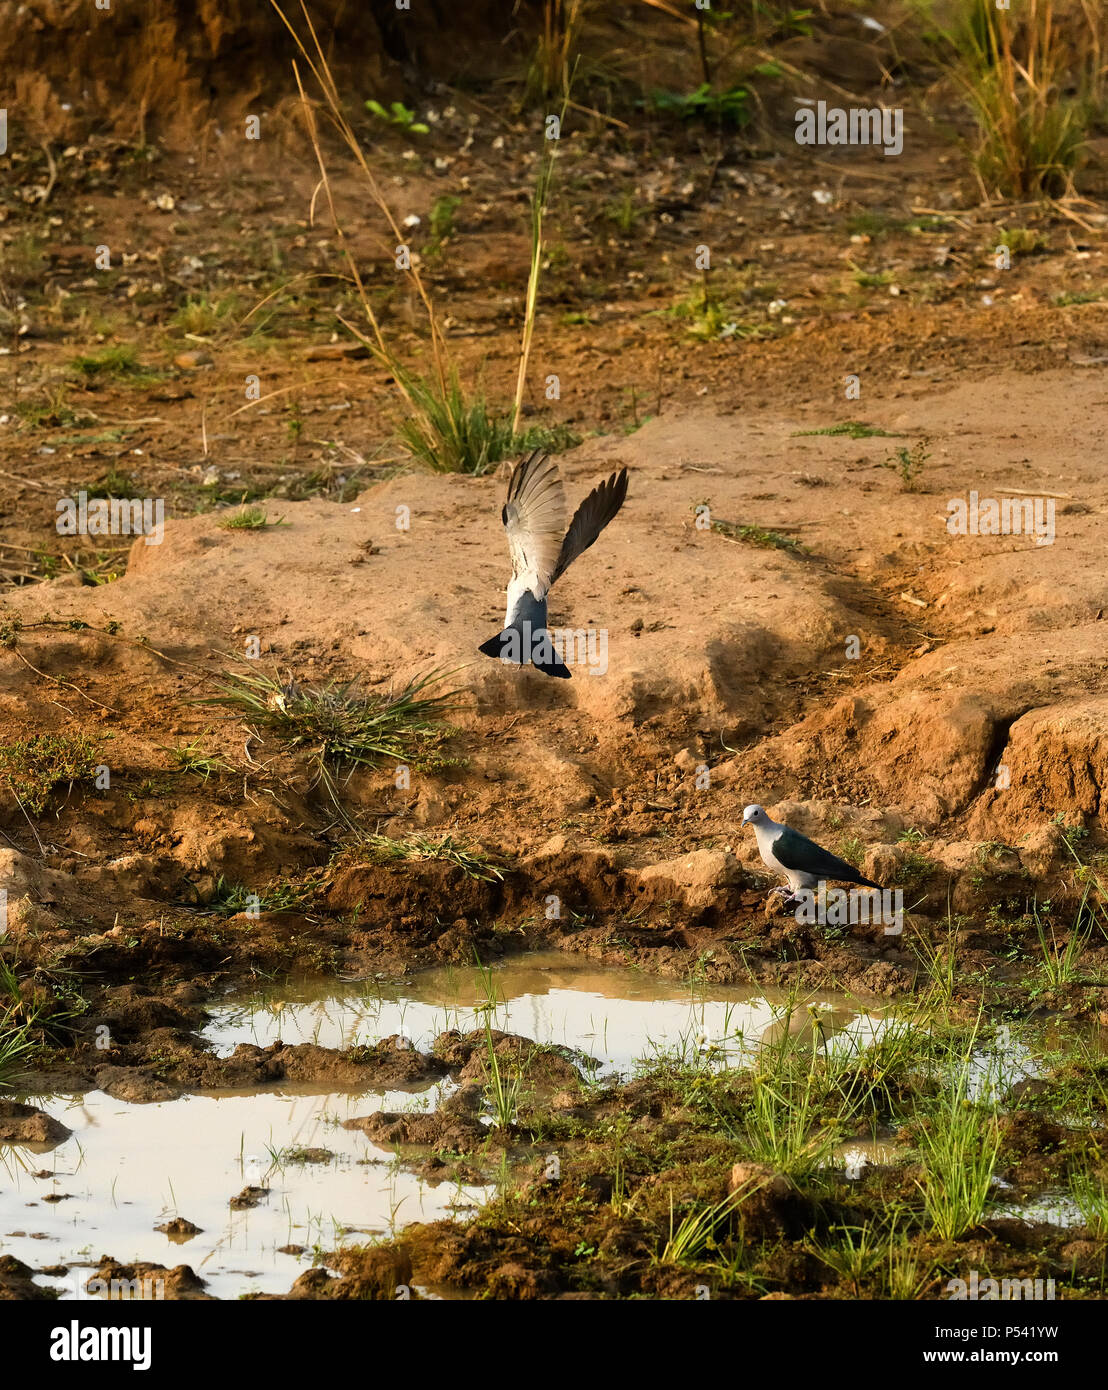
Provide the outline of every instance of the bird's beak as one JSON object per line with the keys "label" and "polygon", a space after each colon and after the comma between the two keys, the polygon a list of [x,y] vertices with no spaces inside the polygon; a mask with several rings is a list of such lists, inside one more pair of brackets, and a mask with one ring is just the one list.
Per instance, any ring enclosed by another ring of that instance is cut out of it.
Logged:
{"label": "bird's beak", "polygon": [[750,822],[751,818],[746,816],[744,816],[742,823],[743,827]]}

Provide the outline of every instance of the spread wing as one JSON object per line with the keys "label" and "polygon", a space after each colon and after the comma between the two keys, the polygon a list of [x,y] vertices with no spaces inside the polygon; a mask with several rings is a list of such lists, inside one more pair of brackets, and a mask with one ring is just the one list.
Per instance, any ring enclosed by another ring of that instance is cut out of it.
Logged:
{"label": "spread wing", "polygon": [[773,855],[784,868],[799,872],[810,873],[820,878],[852,882],[858,881],[860,876],[856,868],[818,845],[797,831],[787,827],[772,845]]}
{"label": "spread wing", "polygon": [[551,586],[565,531],[566,510],[564,492],[556,464],[541,450],[535,450],[517,463],[510,478],[502,518],[507,535],[514,579],[523,574],[535,574],[543,593]]}
{"label": "spread wing", "polygon": [[551,584],[564,572],[575,559],[594,543],[602,531],[617,514],[626,497],[628,481],[627,469],[621,469],[593,489],[577,508],[561,548],[551,579]]}

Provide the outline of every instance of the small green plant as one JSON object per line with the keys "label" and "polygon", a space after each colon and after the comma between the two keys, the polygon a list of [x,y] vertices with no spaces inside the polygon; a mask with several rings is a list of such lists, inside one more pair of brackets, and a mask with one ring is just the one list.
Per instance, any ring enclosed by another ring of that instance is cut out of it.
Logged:
{"label": "small green plant", "polygon": [[428,245],[428,251],[436,249],[447,239],[454,234],[454,216],[462,200],[455,195],[440,195],[433,203],[429,219],[430,229],[430,241]]}
{"label": "small green plant", "polygon": [[751,1101],[741,1133],[741,1143],[751,1157],[793,1177],[807,1176],[825,1164],[838,1137],[837,1126],[822,1115],[817,1054],[813,1049],[809,1065],[796,1075],[792,1066],[772,1077],[757,1071],[752,1079]]}
{"label": "small green plant", "polygon": [[522,1075],[520,1071],[510,1074],[501,1067],[491,1024],[491,1014],[486,1012],[485,1023],[486,1044],[485,1059],[487,1082],[486,1094],[491,1102],[494,1128],[508,1129],[514,1124],[522,1091]]}
{"label": "small green plant", "polygon": [[126,345],[107,348],[97,353],[76,356],[71,363],[72,369],[91,384],[113,379],[127,379],[136,384],[143,384],[156,379],[158,374],[141,366],[136,349],[132,346]]}
{"label": "small green plant", "polygon": [[435,472],[459,472],[481,477],[505,458],[540,446],[556,452],[579,443],[579,437],[566,425],[537,425],[517,434],[511,413],[493,414],[481,394],[466,396],[455,370],[451,372],[445,393],[440,391],[434,382],[407,372],[394,362],[392,370],[403,375],[403,390],[413,409],[400,426],[400,436],[412,455]]}
{"label": "small green plant", "polygon": [[930,987],[939,1003],[946,1003],[952,999],[957,978],[957,928],[948,915],[944,929],[935,942],[920,936],[912,938],[911,944],[913,952],[928,975]]}
{"label": "small green plant", "polygon": [[946,230],[952,219],[948,216],[937,214],[929,214],[910,219],[905,224],[905,230],[912,235],[938,234]]}
{"label": "small green plant", "polygon": [[639,222],[646,214],[646,210],[638,206],[631,192],[625,189],[618,198],[606,204],[603,210],[603,215],[607,221],[611,222],[624,237],[630,236]]}
{"label": "small green plant", "polygon": [[733,523],[722,519],[712,518],[710,527],[711,531],[724,536],[728,539],[754,545],[761,548],[779,549],[796,553],[802,552],[803,548],[798,541],[777,531],[750,524]]}
{"label": "small green plant", "polygon": [[[713,292],[708,271],[704,271],[700,283],[669,308],[666,312],[688,322],[687,332],[692,336],[704,340],[715,340],[721,338],[729,324],[729,314],[727,308],[718,300]],[[736,336],[737,331],[727,336]]]}
{"label": "small green plant", "polygon": [[671,1189],[670,1199],[669,1236],[659,1258],[662,1264],[674,1264],[699,1261],[708,1253],[715,1250],[717,1229],[735,1210],[741,1200],[740,1194],[731,1194],[716,1202],[693,1208],[674,1226],[673,1194]]}
{"label": "small green plant", "polygon": [[[1000,229],[996,244],[1007,247],[1013,255],[1029,255],[1045,249],[1049,245],[1047,235],[1034,229],[1016,227]],[[995,249],[990,247],[990,251]]]}
{"label": "small green plant", "polygon": [[704,82],[692,93],[680,93],[657,88],[651,95],[651,105],[655,111],[662,114],[675,115],[685,120],[700,119],[724,126],[743,129],[752,119],[749,105],[750,93],[745,87],[737,86],[724,91],[714,91],[709,83]]}
{"label": "small green plant", "polygon": [[1053,819],[1052,824],[1059,827],[1062,840],[1069,853],[1080,862],[1080,857],[1077,852],[1077,846],[1083,841],[1088,839],[1089,833],[1087,829],[1079,824],[1069,824],[1065,812],[1058,812]]}
{"label": "small green plant", "polygon": [[861,288],[880,288],[891,284],[894,278],[891,272],[881,271],[867,271],[852,265],[853,277],[856,284]]}
{"label": "small green plant", "polygon": [[9,1024],[4,1011],[0,1008],[0,1090],[13,1089],[26,1070],[29,1061],[36,1048],[28,1026],[24,1024],[13,1025]]}
{"label": "small green plant", "polygon": [[174,764],[174,770],[194,774],[206,782],[211,775],[232,770],[230,764],[212,755],[205,754],[201,748],[201,738],[165,751],[169,752]]}
{"label": "small green plant", "polygon": [[[1089,1232],[1096,1239],[1102,1241],[1108,1239],[1108,1193],[1103,1178],[1097,1175],[1086,1166],[1076,1171],[1071,1181],[1071,1193]],[[1086,1162],[1091,1166],[1094,1155],[1087,1155]]]}
{"label": "small green plant", "polygon": [[219,332],[233,327],[235,321],[241,314],[241,302],[236,294],[230,293],[217,297],[211,297],[203,295],[188,295],[175,312],[171,321],[173,327],[182,334],[208,338]]}
{"label": "small green plant", "polygon": [[221,875],[217,881],[214,892],[205,905],[205,910],[214,915],[227,917],[242,913],[294,911],[303,906],[313,890],[314,884],[301,884],[279,883],[259,889],[253,889],[245,885],[229,882]]}
{"label": "small green plant", "polygon": [[265,508],[257,505],[245,507],[219,522],[221,528],[233,530],[263,530],[268,528],[289,525],[282,516],[270,521]]}
{"label": "small green plant", "polygon": [[91,423],[92,417],[77,412],[71,408],[66,399],[67,386],[63,383],[51,388],[44,387],[45,403],[26,401],[17,404],[15,410],[19,417],[32,428],[45,429],[70,428]]}
{"label": "small green plant", "polygon": [[910,889],[915,889],[921,886],[935,870],[935,863],[929,857],[914,850],[910,850],[899,858],[895,872],[895,880],[897,884]]}
{"label": "small green plant", "polygon": [[1091,926],[1082,926],[1084,908],[1088,893],[1087,888],[1082,903],[1064,941],[1059,941],[1052,922],[1048,919],[1044,924],[1037,903],[1033,905],[1032,912],[1040,954],[1040,971],[1044,982],[1048,988],[1062,988],[1071,983],[1076,976],[1078,960],[1088,944],[1091,934]]}
{"label": "small green plant", "polygon": [[931,456],[927,446],[931,441],[925,436],[909,449],[905,446],[898,447],[893,455],[883,461],[883,466],[897,472],[904,491],[918,491],[919,481],[925,466]]}
{"label": "small green plant", "polygon": [[38,1047],[33,1035],[39,1011],[34,1005],[28,1005],[21,992],[19,981],[13,968],[0,958],[0,1090],[13,1089],[24,1073],[27,1063]]}
{"label": "small green plant", "polygon": [[24,740],[0,746],[0,774],[19,803],[32,815],[42,815],[54,788],[93,778],[99,760],[96,743],[84,733],[35,734]]}
{"label": "small green plant", "polygon": [[464,393],[456,369],[451,369],[445,390],[440,392],[438,385],[393,363],[393,371],[400,373],[403,391],[411,406],[411,412],[400,425],[400,435],[411,454],[436,472],[457,472],[480,476],[517,451],[519,446],[511,415],[492,413],[482,395]]}
{"label": "small green plant", "polygon": [[844,436],[855,439],[871,437],[897,437],[882,429],[859,421],[847,421],[829,427],[794,432],[793,437],[827,436],[832,437]]}
{"label": "small green plant", "polygon": [[957,1063],[952,1085],[944,1091],[941,1102],[924,1123],[919,1142],[926,1176],[920,1187],[928,1216],[935,1231],[943,1240],[954,1240],[980,1222],[988,1205],[1001,1143],[996,1107],[970,1101],[971,1055],[968,1051]]}
{"label": "small green plant", "polygon": [[911,1244],[905,1239],[892,1238],[888,1243],[884,1262],[879,1272],[880,1284],[885,1297],[891,1300],[915,1301],[920,1298],[928,1281],[926,1271],[921,1269],[920,1260]]}
{"label": "small green plant", "polygon": [[806,1247],[818,1260],[829,1268],[850,1288],[854,1298],[860,1298],[862,1284],[870,1278],[886,1260],[888,1255],[888,1242],[874,1226],[867,1223],[859,1227],[834,1226],[828,1229],[828,1236],[838,1238],[826,1243],[820,1242],[809,1236]]}
{"label": "small green plant", "polygon": [[846,230],[850,235],[865,236],[872,238],[882,235],[896,226],[896,221],[886,214],[872,209],[867,209],[846,218]]}
{"label": "small green plant", "polygon": [[1051,303],[1056,307],[1064,307],[1103,302],[1108,296],[1108,290],[1101,289],[1084,291],[1067,291],[1052,297]]}
{"label": "small green plant", "polygon": [[387,109],[378,101],[368,98],[365,102],[365,108],[367,112],[386,124],[399,128],[410,134],[429,134],[429,126],[416,120],[415,112],[398,101],[392,101]]}
{"label": "small green plant", "polygon": [[472,848],[447,834],[437,841],[418,834],[411,834],[399,840],[381,834],[364,834],[342,851],[343,859],[374,862],[438,860],[449,863],[462,870],[468,877],[486,881],[503,880],[504,872],[484,852]]}
{"label": "small green plant", "polygon": [[101,498],[140,497],[145,495],[132,474],[111,465],[102,476],[82,482],[80,490],[86,491],[87,496]]}
{"label": "small green plant", "polygon": [[313,785],[321,782],[338,805],[336,775],[345,770],[348,774],[359,767],[373,767],[386,758],[421,768],[442,764],[436,749],[453,731],[441,717],[456,703],[457,691],[428,694],[431,687],[444,679],[444,673],[432,671],[407,683],[398,693],[385,695],[365,692],[355,682],[306,685],[260,673],[224,673],[218,683],[221,694],[197,702],[231,709],[251,720],[256,727],[272,730],[289,748],[307,751],[314,771]]}

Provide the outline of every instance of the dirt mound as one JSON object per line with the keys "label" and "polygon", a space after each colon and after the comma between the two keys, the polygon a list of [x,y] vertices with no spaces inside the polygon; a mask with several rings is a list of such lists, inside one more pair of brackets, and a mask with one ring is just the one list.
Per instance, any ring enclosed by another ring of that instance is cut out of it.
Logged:
{"label": "dirt mound", "polygon": [[204,1282],[187,1264],[171,1268],[151,1262],[122,1263],[110,1257],[103,1257],[99,1266],[86,1283],[86,1291],[92,1294],[109,1292],[111,1297],[122,1299],[151,1298],[178,1301],[210,1300],[213,1296],[204,1292]]}
{"label": "dirt mound", "polygon": [[[148,0],[139,8],[122,4],[95,6],[85,0],[28,0],[0,34],[0,61],[8,75],[14,138],[78,140],[91,128],[142,141],[155,135],[194,150],[225,128],[243,138],[245,116],[255,114],[267,125],[272,107],[297,94],[291,68],[295,45],[274,7],[249,0]],[[460,65],[481,68],[482,35],[491,55],[504,38],[499,8],[485,0],[474,0],[464,13],[433,13],[418,5],[401,13],[391,1],[351,6],[340,0],[313,0],[310,13],[321,43],[344,87],[378,99],[404,94],[397,80],[405,64],[417,63],[425,76],[455,76]],[[444,38],[453,24],[466,35],[466,55]],[[306,38],[297,2],[283,7]]]}
{"label": "dirt mound", "polygon": [[6,1099],[0,1099],[0,1142],[8,1144],[37,1144],[52,1146],[61,1142],[72,1133],[65,1125],[35,1107]]}

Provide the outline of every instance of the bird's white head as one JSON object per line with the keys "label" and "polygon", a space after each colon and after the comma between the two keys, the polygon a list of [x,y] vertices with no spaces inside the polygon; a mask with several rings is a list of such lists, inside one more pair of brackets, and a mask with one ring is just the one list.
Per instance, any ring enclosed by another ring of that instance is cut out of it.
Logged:
{"label": "bird's white head", "polygon": [[757,804],[745,806],[743,816],[743,825],[751,824],[757,827],[766,824],[769,819],[763,807]]}

